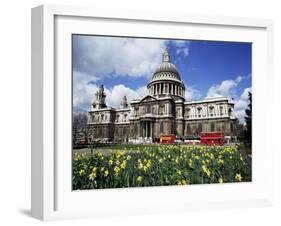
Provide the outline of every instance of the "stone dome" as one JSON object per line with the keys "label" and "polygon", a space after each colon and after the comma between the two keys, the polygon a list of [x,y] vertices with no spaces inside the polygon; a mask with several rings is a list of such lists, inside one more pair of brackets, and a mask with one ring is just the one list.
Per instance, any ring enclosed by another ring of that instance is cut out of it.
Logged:
{"label": "stone dome", "polygon": [[147,87],[150,95],[157,96],[171,96],[178,97],[182,99],[184,99],[185,87],[183,81],[182,81],[179,73],[175,65],[170,62],[170,56],[167,48],[165,52],[163,55],[163,62],[158,66],[153,75],[152,78],[148,84]]}
{"label": "stone dome", "polygon": [[151,80],[151,81],[158,80],[166,79],[177,80],[181,82],[181,79],[178,71],[175,65],[170,62],[170,58],[169,53],[167,48],[163,56],[163,63],[160,64],[155,71]]}

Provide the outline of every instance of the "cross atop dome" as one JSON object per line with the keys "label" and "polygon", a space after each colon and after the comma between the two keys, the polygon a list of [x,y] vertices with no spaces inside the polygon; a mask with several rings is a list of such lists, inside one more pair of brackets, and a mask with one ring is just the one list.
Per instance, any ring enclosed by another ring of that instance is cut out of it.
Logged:
{"label": "cross atop dome", "polygon": [[163,62],[170,62],[170,57],[168,48],[166,48],[164,53],[163,56]]}

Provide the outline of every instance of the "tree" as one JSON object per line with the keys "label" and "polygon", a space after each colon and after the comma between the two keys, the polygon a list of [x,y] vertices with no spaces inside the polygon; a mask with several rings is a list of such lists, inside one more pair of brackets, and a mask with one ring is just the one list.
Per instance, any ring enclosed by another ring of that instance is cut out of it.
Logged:
{"label": "tree", "polygon": [[87,113],[73,113],[73,125],[72,123],[73,130],[84,131],[86,130],[87,120]]}
{"label": "tree", "polygon": [[250,91],[248,94],[248,101],[249,101],[247,109],[245,111],[246,114],[245,117],[246,128],[245,133],[245,140],[251,147],[252,139],[252,94]]}
{"label": "tree", "polygon": [[82,133],[84,138],[85,136],[86,140],[88,137],[87,120],[88,120],[87,113],[83,112],[84,113],[80,112],[82,113],[73,113],[72,132],[73,130],[72,136],[73,134],[73,143],[75,143],[75,141]]}

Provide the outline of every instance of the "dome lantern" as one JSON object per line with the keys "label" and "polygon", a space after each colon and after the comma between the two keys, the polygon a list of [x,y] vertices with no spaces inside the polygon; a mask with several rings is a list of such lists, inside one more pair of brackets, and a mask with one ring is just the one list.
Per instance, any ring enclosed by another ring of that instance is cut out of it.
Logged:
{"label": "dome lantern", "polygon": [[167,62],[170,63],[170,58],[168,50],[168,48],[166,48],[165,53],[163,55],[163,62]]}

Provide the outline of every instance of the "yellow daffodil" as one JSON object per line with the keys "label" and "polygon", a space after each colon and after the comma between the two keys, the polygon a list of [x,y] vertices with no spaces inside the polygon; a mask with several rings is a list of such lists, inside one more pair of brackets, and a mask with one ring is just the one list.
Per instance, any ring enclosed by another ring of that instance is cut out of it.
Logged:
{"label": "yellow daffodil", "polygon": [[80,177],[81,176],[85,175],[85,170],[83,169],[82,168],[79,172]]}
{"label": "yellow daffodil", "polygon": [[143,176],[138,176],[137,178],[137,182],[141,182],[143,178],[141,177]]}
{"label": "yellow daffodil", "polygon": [[120,169],[125,169],[127,162],[125,159],[120,166],[122,168]]}
{"label": "yellow daffodil", "polygon": [[107,177],[109,173],[109,171],[107,170],[104,171],[104,176]]}
{"label": "yellow daffodil", "polygon": [[209,177],[210,177],[211,173],[209,169],[204,165],[202,167],[203,172]]}
{"label": "yellow daffodil", "polygon": [[149,168],[145,165],[143,168],[144,171],[146,172],[148,169]]}
{"label": "yellow daffodil", "polygon": [[187,181],[185,180],[179,180],[178,182],[177,180],[177,185],[187,185]]}
{"label": "yellow daffodil", "polygon": [[236,174],[235,176],[235,180],[239,182],[243,179],[242,178],[241,174]]}
{"label": "yellow daffodil", "polygon": [[96,172],[92,172],[89,176],[89,179],[93,181],[94,181],[97,175],[96,176]]}
{"label": "yellow daffodil", "polygon": [[193,162],[192,159],[189,159],[189,164],[188,162],[190,168],[191,167],[192,169],[193,165],[192,166]]}
{"label": "yellow daffodil", "polygon": [[115,176],[119,176],[118,175],[120,171],[120,168],[117,166],[115,166],[114,169]]}
{"label": "yellow daffodil", "polygon": [[143,167],[143,163],[140,162],[138,166],[139,169],[142,169]]}

